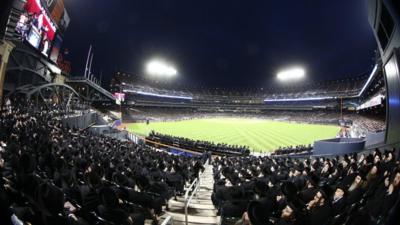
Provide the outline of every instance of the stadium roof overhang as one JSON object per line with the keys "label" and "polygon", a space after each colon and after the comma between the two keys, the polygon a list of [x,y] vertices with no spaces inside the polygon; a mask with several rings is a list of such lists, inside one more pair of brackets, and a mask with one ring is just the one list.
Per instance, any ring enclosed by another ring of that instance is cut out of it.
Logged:
{"label": "stadium roof overhang", "polygon": [[159,94],[147,92],[142,91],[138,91],[134,90],[124,89],[123,92],[128,93],[133,93],[141,95],[150,96],[165,98],[178,99],[192,100],[193,98],[194,97],[186,96],[179,96],[171,95]]}
{"label": "stadium roof overhang", "polygon": [[[328,100],[336,99],[339,97],[335,96],[325,96],[323,97],[315,97],[295,98],[275,99],[264,99],[264,102],[286,102],[305,101],[309,101]],[[356,98],[361,96],[365,91],[371,83],[373,79],[376,75],[378,71],[378,64],[376,64],[373,69],[366,82],[363,86],[362,88],[357,95],[347,96],[344,98]]]}
{"label": "stadium roof overhang", "polygon": [[378,64],[376,64],[373,69],[368,79],[361,90],[357,96],[358,97],[359,97],[363,94],[366,89],[371,83],[374,77],[375,77],[378,70]]}

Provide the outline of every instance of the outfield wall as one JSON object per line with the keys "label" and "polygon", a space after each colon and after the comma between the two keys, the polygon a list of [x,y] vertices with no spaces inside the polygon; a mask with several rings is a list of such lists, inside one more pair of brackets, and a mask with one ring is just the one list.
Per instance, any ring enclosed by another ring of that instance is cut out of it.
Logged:
{"label": "outfield wall", "polygon": [[318,141],[317,140],[314,144],[314,148],[313,155],[316,156],[330,155],[334,154],[337,155],[341,155],[355,153],[363,151],[365,148],[365,143],[366,143],[365,139],[361,138],[333,138],[335,139],[330,139]]}

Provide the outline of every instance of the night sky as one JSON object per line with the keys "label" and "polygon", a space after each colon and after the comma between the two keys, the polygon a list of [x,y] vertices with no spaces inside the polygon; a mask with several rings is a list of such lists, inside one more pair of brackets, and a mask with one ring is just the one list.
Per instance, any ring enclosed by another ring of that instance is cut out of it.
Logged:
{"label": "night sky", "polygon": [[96,74],[103,70],[103,79],[109,80],[115,70],[121,70],[144,76],[144,64],[153,57],[161,57],[175,63],[180,75],[173,82],[198,86],[221,87],[265,87],[276,85],[275,78],[277,71],[288,66],[295,65],[304,66],[307,71],[308,80],[329,80],[357,75],[370,71],[374,63],[373,59],[376,43],[367,19],[367,12],[364,0],[336,0],[332,1],[298,0],[259,0],[246,1],[224,0],[183,0],[69,0],[65,2],[71,18],[71,23],[64,37],[64,47],[69,49],[68,57],[72,62],[72,73],[76,76],[83,74],[85,61],[89,45],[93,44],[95,51],[93,67]]}

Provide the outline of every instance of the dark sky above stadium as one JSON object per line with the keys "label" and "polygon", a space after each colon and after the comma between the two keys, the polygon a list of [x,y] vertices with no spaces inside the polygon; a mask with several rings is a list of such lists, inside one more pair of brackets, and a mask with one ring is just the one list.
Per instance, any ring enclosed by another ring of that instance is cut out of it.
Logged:
{"label": "dark sky above stadium", "polygon": [[222,87],[265,87],[274,84],[277,71],[290,65],[303,65],[307,71],[308,80],[329,80],[362,74],[371,70],[374,63],[373,59],[376,44],[367,20],[367,12],[364,0],[336,0],[332,1],[298,0],[257,0],[247,1],[225,0],[134,0],[69,0],[65,2],[71,17],[71,24],[65,35],[64,47],[68,49],[74,75],[82,75],[89,45],[93,44],[95,53],[93,65],[95,74],[103,70],[103,79],[109,80],[115,70],[122,70],[144,76],[144,64],[153,57],[162,57],[174,63],[179,71],[179,76],[174,82],[199,86]]}

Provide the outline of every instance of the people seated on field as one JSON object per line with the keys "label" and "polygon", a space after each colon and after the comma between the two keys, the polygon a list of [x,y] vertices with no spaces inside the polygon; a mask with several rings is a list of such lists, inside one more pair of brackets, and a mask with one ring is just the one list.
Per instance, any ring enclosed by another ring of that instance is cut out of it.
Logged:
{"label": "people seated on field", "polygon": [[294,154],[307,153],[311,153],[312,149],[313,149],[311,145],[309,144],[308,146],[304,145],[290,146],[284,147],[280,147],[271,154],[272,155],[285,155]]}
{"label": "people seated on field", "polygon": [[[249,155],[250,151],[247,146],[243,146],[223,144],[220,143],[216,144],[212,142],[196,140],[192,140],[187,138],[171,136],[158,133],[152,131],[146,139],[151,141],[181,148],[188,150],[197,151],[203,152],[208,151],[215,153],[224,154],[230,154]],[[150,142],[149,142],[149,144],[155,144]]]}
{"label": "people seated on field", "polygon": [[144,224],[145,217],[156,221],[168,199],[176,193],[182,192],[187,181],[200,170],[192,165],[198,164],[201,170],[202,160],[198,157],[175,156],[164,152],[158,152],[151,150],[146,146],[117,140],[109,137],[96,135],[87,131],[69,128],[61,123],[52,110],[45,110],[37,111],[27,106],[29,102],[19,101],[17,106],[8,107],[0,112],[0,224],[22,223],[41,224],[95,224],[106,221],[116,224]]}

